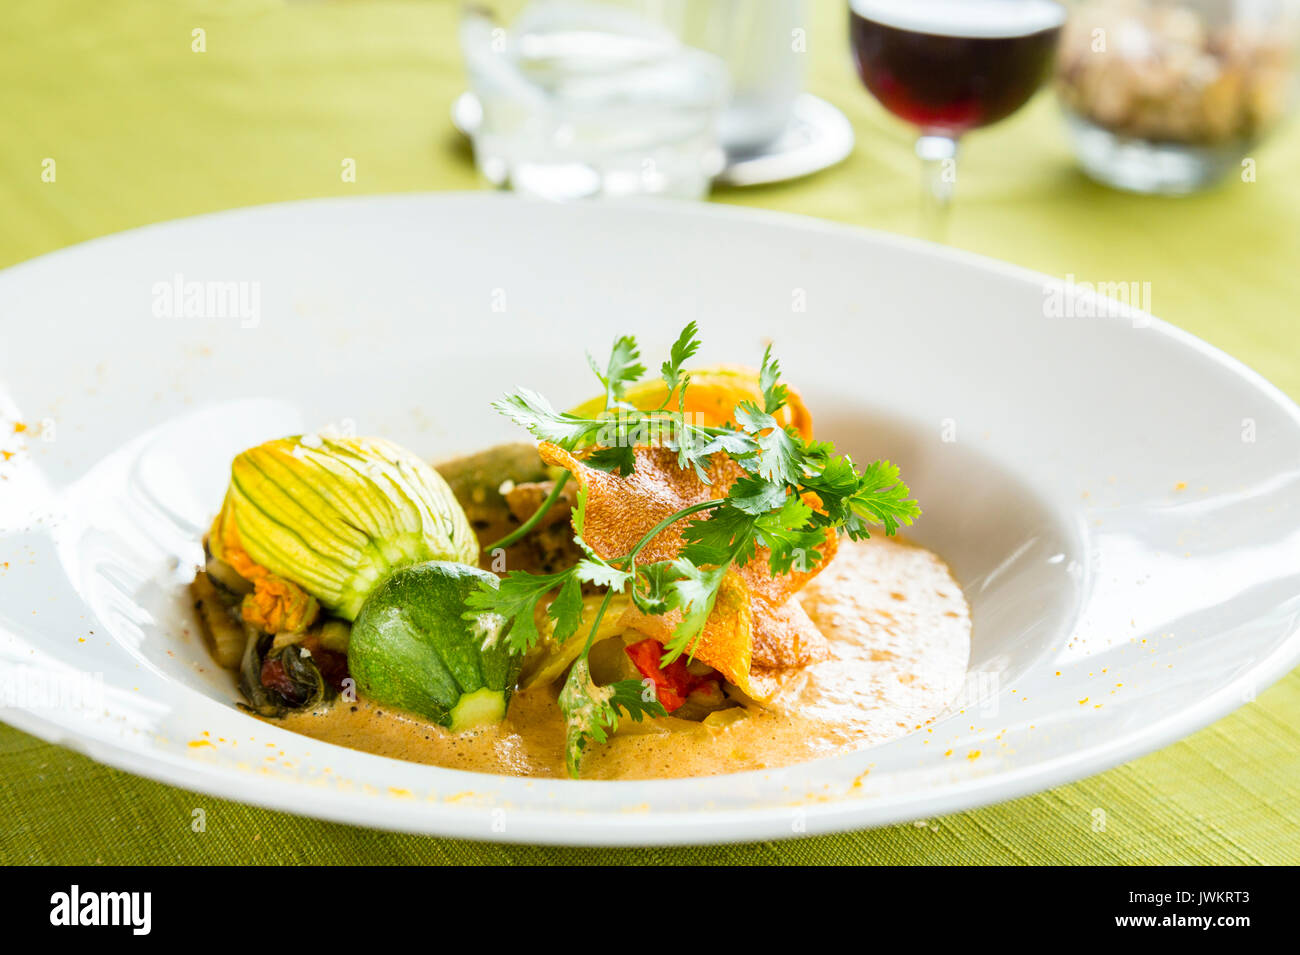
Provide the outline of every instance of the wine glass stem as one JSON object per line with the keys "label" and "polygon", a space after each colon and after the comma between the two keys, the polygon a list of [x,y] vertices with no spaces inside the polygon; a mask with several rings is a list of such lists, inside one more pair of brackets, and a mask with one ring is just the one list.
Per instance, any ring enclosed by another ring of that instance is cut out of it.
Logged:
{"label": "wine glass stem", "polygon": [[941,243],[946,238],[948,217],[957,176],[957,160],[958,144],[956,139],[948,135],[924,134],[916,142],[916,152],[922,166],[922,214],[923,218],[922,229],[924,237]]}

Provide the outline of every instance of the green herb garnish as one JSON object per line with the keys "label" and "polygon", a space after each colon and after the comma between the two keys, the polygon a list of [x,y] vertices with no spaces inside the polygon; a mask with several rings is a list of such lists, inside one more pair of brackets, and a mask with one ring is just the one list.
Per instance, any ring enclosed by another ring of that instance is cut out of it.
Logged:
{"label": "green herb garnish", "polygon": [[[565,761],[576,779],[588,743],[602,743],[617,726],[620,711],[634,718],[665,715],[665,709],[635,679],[603,688],[592,683],[586,659],[613,593],[626,593],[641,612],[657,616],[681,608],[683,617],[665,646],[664,665],[694,651],[729,569],[747,564],[760,548],[767,548],[770,571],[777,575],[817,564],[828,527],[858,539],[869,537],[869,526],[878,525],[890,536],[921,514],[894,465],[880,460],[860,470],[830,442],[806,440],[792,428],[782,428],[775,417],[789,397],[770,347],[764,353],[759,376],[762,404],[745,400],[735,408],[735,426],[701,427],[684,409],[690,378],[683,366],[700,348],[694,321],[683,330],[660,369],[669,394],[662,406],[648,411],[629,406],[625,390],[645,373],[634,337],[618,338],[604,369],[588,359],[605,393],[605,412],[593,418],[558,411],[543,396],[521,387],[492,406],[538,438],[582,454],[585,465],[627,475],[635,468],[634,447],[653,443],[676,451],[679,467],[693,469],[706,484],[713,455],[728,455],[744,472],[723,498],[692,504],[663,519],[624,556],[606,561],[583,541],[587,493],[580,493],[573,510],[574,537],[586,556],[568,570],[544,575],[511,570],[496,587],[484,587],[470,594],[468,614],[496,613],[506,620],[506,643],[512,653],[524,654],[541,639],[534,617],[538,601],[558,591],[547,612],[554,624],[552,639],[562,644],[582,627],[582,583],[606,589],[606,595],[588,632],[587,644],[572,667],[559,700],[569,729]],[[685,518],[684,546],[675,559],[638,564],[637,557],[664,530]],[[821,500],[816,510],[803,499],[810,493]]]}

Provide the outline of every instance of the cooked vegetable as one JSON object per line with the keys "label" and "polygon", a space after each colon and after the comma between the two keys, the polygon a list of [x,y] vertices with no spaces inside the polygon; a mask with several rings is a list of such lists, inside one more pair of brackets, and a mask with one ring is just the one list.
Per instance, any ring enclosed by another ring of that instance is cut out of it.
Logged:
{"label": "cooked vegetable", "polygon": [[[582,623],[573,638],[557,642],[554,633],[554,621],[548,614],[540,623],[541,639],[524,658],[520,684],[523,689],[551,682],[560,677],[582,651],[590,626],[595,620],[602,598],[598,596],[583,597]],[[621,631],[619,619],[628,605],[625,598],[617,597],[611,601],[609,611],[603,615],[599,632],[593,635],[593,644],[612,637]],[[614,682],[603,679],[599,682]]]}
{"label": "cooked vegetable", "polygon": [[[578,473],[582,486],[573,511],[573,528],[586,557],[568,570],[542,575],[512,571],[497,585],[482,587],[468,598],[473,613],[492,612],[504,619],[505,643],[515,654],[527,653],[541,638],[536,622],[538,603],[557,593],[548,609],[558,644],[572,638],[583,626],[582,585],[605,589],[605,596],[559,699],[568,727],[568,767],[574,776],[588,741],[602,742],[618,717],[614,699],[591,681],[587,655],[614,593],[626,595],[643,616],[675,620],[663,643],[660,668],[711,644],[721,648],[712,662],[744,690],[752,654],[752,627],[744,626],[754,570],[762,569],[768,578],[805,574],[829,553],[834,532],[865,539],[874,524],[893,534],[921,513],[894,465],[880,460],[860,469],[829,442],[810,440],[811,423],[796,394],[780,381],[780,368],[768,349],[753,379],[733,374],[727,388],[713,390],[705,373],[706,401],[695,405],[693,378],[684,365],[699,349],[694,321],[685,327],[660,367],[660,379],[640,395],[637,383],[646,372],[633,337],[617,338],[604,371],[592,365],[605,391],[603,399],[570,412],[560,412],[540,394],[521,387],[493,405],[540,441],[543,458]],[[635,495],[598,493],[592,471],[601,471],[644,485],[638,445],[673,452],[675,466],[713,490],[712,475],[724,460],[736,472],[715,493],[693,494],[647,516],[652,527],[631,526],[607,505]],[[589,508],[594,522],[610,530],[604,547],[592,544],[585,529]],[[657,700],[645,712],[664,712]],[[633,680],[611,685],[633,688]]]}
{"label": "cooked vegetable", "polygon": [[220,666],[233,669],[239,665],[246,642],[246,633],[236,615],[231,612],[232,598],[224,598],[217,585],[207,572],[198,572],[191,586],[191,593],[204,624],[204,631],[209,640],[213,657]]}
{"label": "cooked vegetable", "polygon": [[501,639],[501,620],[493,614],[465,616],[467,596],[481,587],[496,586],[496,576],[465,564],[435,561],[399,569],[386,579],[366,601],[353,624],[348,647],[348,665],[360,695],[373,701],[419,714],[456,732],[502,720],[519,673],[521,658],[510,654]]}
{"label": "cooked vegetable", "polygon": [[670,714],[674,714],[686,703],[688,696],[707,686],[713,688],[708,694],[712,699],[712,693],[717,692],[720,675],[708,667],[703,667],[704,673],[696,673],[689,669],[685,660],[680,657],[662,666],[663,646],[659,641],[648,638],[625,647],[625,652],[643,679],[648,680],[655,690],[658,700]]}
{"label": "cooked vegetable", "polygon": [[475,454],[439,463],[434,466],[464,508],[472,523],[480,517],[480,511],[492,514],[505,510],[506,505],[503,487],[546,480],[549,475],[533,444],[518,442],[496,446]]}
{"label": "cooked vegetable", "polygon": [[445,482],[428,464],[396,445],[376,438],[328,438],[311,435],[274,440],[246,451],[235,458],[226,498],[208,539],[213,555],[255,585],[242,603],[245,620],[271,633],[306,629],[317,614],[317,603],[345,620],[353,620],[367,596],[394,569],[427,560],[477,561],[478,545],[464,513]]}
{"label": "cooked vegetable", "polygon": [[334,652],[346,654],[349,642],[351,626],[342,620],[332,619],[327,621],[320,627],[320,640],[323,646]]}
{"label": "cooked vegetable", "polygon": [[737,708],[738,704],[728,699],[718,681],[701,681],[686,697],[682,706],[672,712],[672,716],[678,719],[700,722],[710,715],[731,708]]}
{"label": "cooked vegetable", "polygon": [[589,666],[593,681],[599,684],[605,685],[627,679],[642,680],[643,676],[636,667],[626,651],[629,643],[640,639],[640,635],[633,632],[625,632],[611,638],[595,640],[588,655]]}
{"label": "cooked vegetable", "polygon": [[742,706],[730,706],[730,707],[713,711],[701,720],[702,724],[712,730],[723,730],[740,720],[747,719],[750,714],[749,710]]}
{"label": "cooked vegetable", "polygon": [[347,674],[344,656],[327,650],[315,637],[308,637],[299,642],[277,645],[271,635],[247,626],[248,636],[240,671],[240,688],[248,702],[248,709],[264,717],[279,717],[291,710],[313,708],[334,697]]}
{"label": "cooked vegetable", "polygon": [[595,642],[589,654],[590,671],[593,681],[599,685],[607,685],[630,680],[641,684],[644,689],[643,696],[648,698],[650,690],[668,713],[674,718],[698,722],[711,713],[737,704],[724,694],[721,687],[722,675],[697,659],[688,663],[682,657],[662,666],[663,646],[658,640],[644,637],[634,631],[628,631],[617,637]]}
{"label": "cooked vegetable", "polygon": [[253,584],[235,572],[233,568],[223,562],[209,555],[205,568],[206,573],[213,583],[234,595],[241,597],[253,591]]}
{"label": "cooked vegetable", "polygon": [[252,592],[244,597],[241,604],[241,613],[245,622],[263,631],[275,634],[288,634],[301,633],[315,622],[320,610],[318,601],[295,583],[271,574],[265,574],[254,579]]}
{"label": "cooked vegetable", "polygon": [[543,513],[532,519],[538,504],[556,484],[533,443],[500,445],[469,456],[439,463],[435,468],[445,478],[465,512],[481,546],[480,566],[503,567],[548,573],[572,566],[581,556],[568,525],[568,511],[572,504],[572,494],[560,496],[562,500],[542,521]]}

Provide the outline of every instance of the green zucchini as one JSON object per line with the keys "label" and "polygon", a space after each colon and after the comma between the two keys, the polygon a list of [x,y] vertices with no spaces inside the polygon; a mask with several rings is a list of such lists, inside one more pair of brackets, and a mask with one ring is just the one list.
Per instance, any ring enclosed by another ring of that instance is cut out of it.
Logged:
{"label": "green zucchini", "polygon": [[482,616],[477,622],[464,619],[466,597],[485,580],[496,585],[496,576],[466,564],[433,561],[396,570],[367,598],[353,624],[348,645],[348,668],[361,698],[412,712],[457,732],[502,720],[519,674],[520,658],[509,653],[500,635],[500,622]]}

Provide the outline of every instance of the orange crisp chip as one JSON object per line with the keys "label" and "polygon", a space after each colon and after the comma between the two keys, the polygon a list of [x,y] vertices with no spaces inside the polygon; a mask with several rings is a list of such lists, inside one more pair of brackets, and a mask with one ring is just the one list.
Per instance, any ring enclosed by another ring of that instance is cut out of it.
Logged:
{"label": "orange crisp chip", "polygon": [[[838,540],[833,531],[826,533],[820,562],[787,574],[773,576],[768,565],[768,550],[759,548],[753,560],[727,574],[694,653],[696,658],[722,672],[729,681],[750,693],[749,671],[754,664],[770,667],[800,666],[825,656],[828,649],[820,633],[792,597],[833,558]],[[724,455],[715,455],[707,473],[711,483],[705,484],[693,470],[678,468],[676,451],[660,447],[634,448],[635,471],[626,477],[591,468],[557,445],[542,443],[538,448],[544,462],[570,471],[587,494],[584,541],[605,560],[619,559],[658,524],[686,506],[723,497],[743,470]],[[683,532],[692,518],[682,518],[655,536],[639,553],[638,562],[648,563],[677,558],[684,546]],[[650,618],[633,607],[626,612],[621,624],[665,642],[681,618],[681,611]]]}
{"label": "orange crisp chip", "polygon": [[[800,667],[826,659],[831,655],[830,645],[804,609],[797,596],[790,596],[783,605],[773,606],[765,598],[755,595],[753,656],[754,663],[770,668]],[[828,549],[824,549],[822,564],[828,562],[834,551],[834,543]]]}

